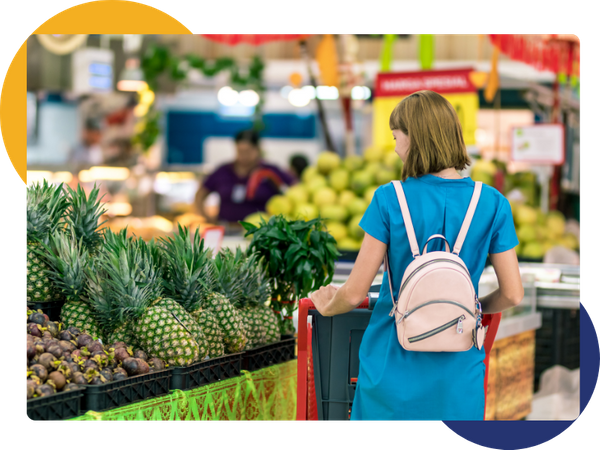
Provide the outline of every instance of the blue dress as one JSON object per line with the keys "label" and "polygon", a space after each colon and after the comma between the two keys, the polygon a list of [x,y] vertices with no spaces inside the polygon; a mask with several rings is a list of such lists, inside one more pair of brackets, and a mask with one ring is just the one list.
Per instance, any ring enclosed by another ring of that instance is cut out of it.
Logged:
{"label": "blue dress", "polygon": [[[465,352],[413,352],[404,350],[399,344],[393,319],[388,315],[392,307],[386,271],[379,296],[359,350],[360,367],[351,415],[351,420],[484,420],[484,349],[478,350],[474,347]],[[403,185],[421,253],[427,239],[434,234],[444,234],[452,250],[474,190],[474,182],[469,178],[453,180],[427,175],[417,178],[408,178]],[[511,249],[518,245],[510,204],[496,189],[483,184],[480,199],[460,255],[468,267],[476,292],[488,253],[500,253]],[[398,295],[399,283],[406,268],[413,259],[394,187],[389,183],[378,188],[360,223],[365,232],[389,246],[390,264],[393,276],[395,296]],[[430,242],[427,251],[442,250],[443,241],[438,239]]]}

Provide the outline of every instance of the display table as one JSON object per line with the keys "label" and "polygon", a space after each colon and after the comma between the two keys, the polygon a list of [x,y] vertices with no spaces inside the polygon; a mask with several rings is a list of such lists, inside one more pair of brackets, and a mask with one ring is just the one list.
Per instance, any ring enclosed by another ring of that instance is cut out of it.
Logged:
{"label": "display table", "polygon": [[290,361],[253,372],[242,371],[242,376],[218,382],[188,391],[175,390],[168,395],[102,412],[89,411],[83,415],[70,420],[294,420],[296,413],[297,360]]}

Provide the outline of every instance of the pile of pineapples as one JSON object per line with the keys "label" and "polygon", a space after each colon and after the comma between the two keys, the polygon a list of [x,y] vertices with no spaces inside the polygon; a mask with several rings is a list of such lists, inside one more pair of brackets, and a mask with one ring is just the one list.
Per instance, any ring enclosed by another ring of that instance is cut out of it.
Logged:
{"label": "pile of pineapples", "polygon": [[52,185],[45,182],[28,187],[27,204],[28,250],[27,259],[27,278],[28,302],[64,301],[60,318],[66,327],[73,326],[106,343],[124,342],[141,348],[151,357],[161,358],[170,365],[181,366],[279,341],[281,337],[277,318],[268,303],[272,295],[263,260],[254,254],[247,255],[239,249],[222,251],[214,257],[196,231],[192,236],[187,228],[182,227],[170,237],[148,241],[127,235],[127,229],[116,233],[100,226],[99,219],[104,213],[96,186],[88,196],[81,187],[76,190]]}

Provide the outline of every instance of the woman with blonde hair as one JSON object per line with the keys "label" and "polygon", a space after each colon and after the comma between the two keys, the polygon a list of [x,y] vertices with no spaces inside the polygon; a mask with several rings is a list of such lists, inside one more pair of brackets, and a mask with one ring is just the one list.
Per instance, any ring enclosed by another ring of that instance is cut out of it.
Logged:
{"label": "woman with blonde hair", "polygon": [[[439,352],[407,351],[399,344],[394,319],[388,314],[393,305],[386,270],[379,296],[361,344],[359,353],[360,365],[357,385],[351,416],[352,420],[484,420],[484,349],[478,350],[474,345],[470,350],[461,352]],[[423,248],[428,237],[438,234],[444,235],[453,247],[474,192],[475,182],[459,173],[470,164],[457,115],[451,104],[443,96],[431,91],[419,91],[407,97],[397,105],[391,114],[389,124],[396,143],[395,150],[404,163],[402,183],[419,247]],[[389,183],[378,188],[360,223],[365,232],[364,240],[352,272],[344,285],[339,288],[329,285],[312,294],[311,298],[321,315],[331,316],[351,311],[364,300],[387,251],[395,299],[399,290],[398,281],[413,259],[402,214],[393,184]],[[466,265],[476,291],[488,254],[499,280],[499,289],[480,299],[483,313],[496,313],[517,305],[524,296],[515,249],[518,244],[509,202],[496,189],[484,185],[460,255]],[[441,240],[429,242],[429,251],[441,250]]]}

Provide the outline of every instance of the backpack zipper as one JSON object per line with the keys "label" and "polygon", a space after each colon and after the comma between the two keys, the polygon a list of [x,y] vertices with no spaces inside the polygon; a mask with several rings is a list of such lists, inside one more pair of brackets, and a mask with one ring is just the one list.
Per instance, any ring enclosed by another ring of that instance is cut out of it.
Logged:
{"label": "backpack zipper", "polygon": [[[410,280],[412,279],[414,275],[422,269],[436,262],[440,261],[449,262],[458,266],[465,271],[470,279],[470,274],[466,268],[462,265],[454,260],[446,259],[437,259],[423,264],[416,269],[405,281],[401,287],[399,292],[398,297],[399,298]],[[389,314],[390,317],[392,317],[397,307],[397,303],[394,302],[393,298],[393,292],[391,293],[392,297],[393,307]],[[392,268],[388,268],[389,271]],[[388,275],[389,278],[389,272]]]}
{"label": "backpack zipper", "polygon": [[474,319],[476,315],[472,312],[465,306],[457,302],[452,301],[448,300],[432,300],[430,301],[419,305],[411,310],[406,311],[400,318],[397,322],[398,324],[407,317],[414,312],[423,307],[433,304],[441,304],[439,303],[451,304],[460,307],[470,314]]}
{"label": "backpack zipper", "polygon": [[420,341],[438,334],[455,325],[457,325],[457,333],[462,335],[462,321],[466,318],[462,314],[461,316],[441,326],[420,335],[408,338],[409,343],[412,343]]}

